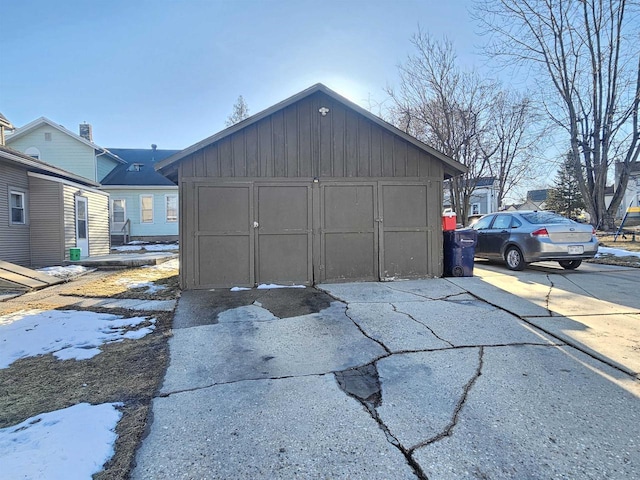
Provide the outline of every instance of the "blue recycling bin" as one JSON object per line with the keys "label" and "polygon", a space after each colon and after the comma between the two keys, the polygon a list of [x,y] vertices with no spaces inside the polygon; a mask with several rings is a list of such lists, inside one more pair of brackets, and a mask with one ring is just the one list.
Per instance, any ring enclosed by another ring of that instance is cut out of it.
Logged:
{"label": "blue recycling bin", "polygon": [[472,277],[473,273],[475,249],[477,242],[477,231],[473,229],[469,228],[468,229],[452,230],[443,232],[444,238],[444,268],[443,277]]}

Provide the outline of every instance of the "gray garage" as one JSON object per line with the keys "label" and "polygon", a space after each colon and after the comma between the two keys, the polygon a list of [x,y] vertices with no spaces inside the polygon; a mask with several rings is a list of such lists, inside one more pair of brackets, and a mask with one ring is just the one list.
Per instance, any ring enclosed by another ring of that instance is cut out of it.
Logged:
{"label": "gray garage", "polygon": [[442,270],[442,180],[463,172],[465,167],[357,106],[320,83],[278,104],[208,138],[160,162],[155,169],[178,183],[180,196],[180,280],[183,289],[246,286],[267,283],[311,285],[315,283],[441,276]]}

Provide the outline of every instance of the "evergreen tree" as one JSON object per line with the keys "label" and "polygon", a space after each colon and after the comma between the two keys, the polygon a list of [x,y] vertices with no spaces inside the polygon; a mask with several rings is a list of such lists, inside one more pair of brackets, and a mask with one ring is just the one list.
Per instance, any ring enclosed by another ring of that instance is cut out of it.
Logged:
{"label": "evergreen tree", "polygon": [[575,219],[579,216],[582,210],[586,208],[583,199],[578,182],[574,174],[574,164],[568,156],[563,165],[559,168],[556,176],[555,185],[549,193],[546,205],[546,210],[553,210],[557,213],[567,217]]}
{"label": "evergreen tree", "polygon": [[229,127],[249,117],[249,109],[242,95],[240,95],[237,101],[234,105],[232,114],[228,117],[225,123],[226,126]]}

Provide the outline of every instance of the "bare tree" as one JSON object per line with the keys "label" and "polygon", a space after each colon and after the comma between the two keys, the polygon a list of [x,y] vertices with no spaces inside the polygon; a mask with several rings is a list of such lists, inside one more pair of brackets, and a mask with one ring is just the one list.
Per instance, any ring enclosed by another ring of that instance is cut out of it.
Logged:
{"label": "bare tree", "polygon": [[406,132],[428,143],[466,166],[468,170],[466,174],[450,180],[449,185],[451,205],[465,225],[469,216],[470,199],[480,178],[493,175],[498,181],[498,206],[502,205],[505,196],[531,171],[533,164],[532,160],[541,136],[532,129],[534,122],[532,105],[528,98],[501,89],[497,83],[483,79],[474,71],[463,71],[458,67],[453,45],[449,40],[437,41],[420,30],[411,40],[416,51],[400,68],[400,83],[397,89],[386,87],[392,100],[391,121]]}
{"label": "bare tree", "polygon": [[225,126],[229,127],[249,117],[249,109],[242,95],[240,95],[237,100],[233,107],[233,112],[229,116],[225,122]]}
{"label": "bare tree", "polygon": [[[569,145],[574,161],[573,169],[593,223],[608,229],[613,228],[613,220],[627,186],[630,169],[634,167],[640,153],[640,137],[638,123],[638,109],[640,101],[640,53],[638,7],[637,2],[617,0],[475,0],[476,17],[491,36],[487,49],[488,54],[502,59],[508,64],[523,65],[530,69],[530,75],[539,80],[541,99],[551,120],[568,135]],[[608,172],[613,162],[621,162],[621,175],[610,206],[605,205],[604,194]]]}
{"label": "bare tree", "polygon": [[491,110],[491,114],[493,121],[490,127],[487,141],[480,144],[484,155],[490,159],[489,164],[490,175],[496,178],[498,183],[497,196],[498,209],[503,208],[505,197],[525,180],[530,180],[536,164],[536,154],[539,152],[544,130],[538,127],[539,123],[531,101],[528,97],[510,91],[500,90],[494,98]]}

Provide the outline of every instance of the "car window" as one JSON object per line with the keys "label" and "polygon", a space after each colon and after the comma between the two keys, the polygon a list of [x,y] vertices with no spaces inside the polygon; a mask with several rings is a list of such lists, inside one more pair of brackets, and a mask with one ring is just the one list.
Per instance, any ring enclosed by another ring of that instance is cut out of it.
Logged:
{"label": "car window", "polygon": [[512,217],[511,227],[514,228],[516,228],[522,226],[522,222],[517,218],[516,217]]}
{"label": "car window", "polygon": [[533,212],[529,212],[520,214],[524,219],[533,224],[561,224],[574,223],[573,221],[567,218],[552,212],[544,211],[537,211]]}
{"label": "car window", "polygon": [[488,229],[491,223],[491,222],[495,216],[494,215],[490,215],[481,218],[474,224],[472,228],[476,230],[479,230]]}
{"label": "car window", "polygon": [[507,229],[510,227],[511,223],[511,216],[509,215],[497,215],[492,227],[494,229]]}

